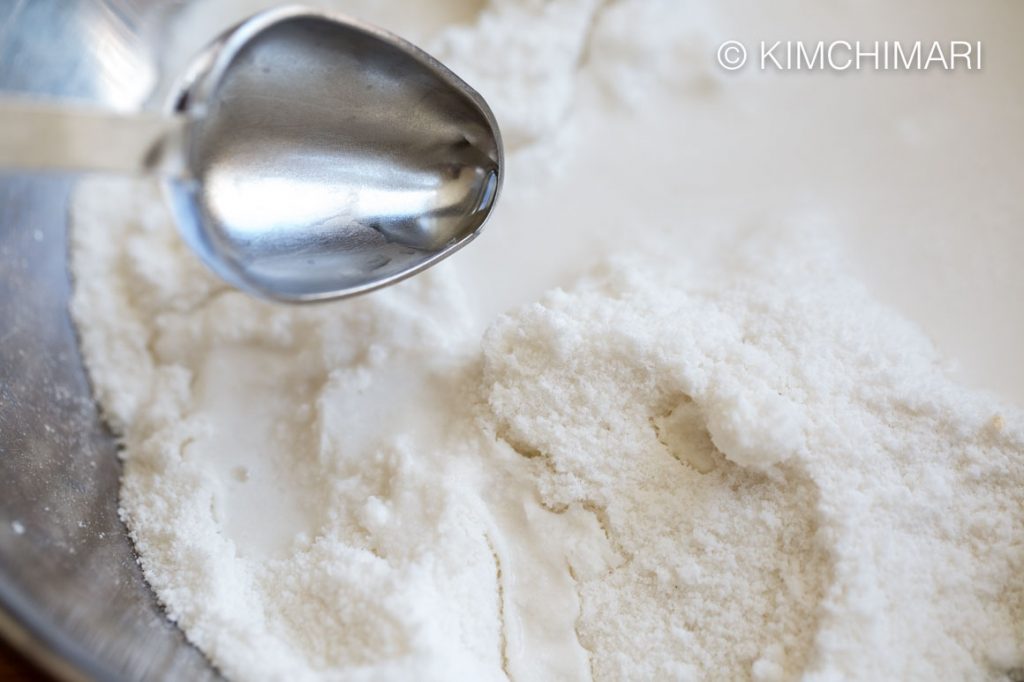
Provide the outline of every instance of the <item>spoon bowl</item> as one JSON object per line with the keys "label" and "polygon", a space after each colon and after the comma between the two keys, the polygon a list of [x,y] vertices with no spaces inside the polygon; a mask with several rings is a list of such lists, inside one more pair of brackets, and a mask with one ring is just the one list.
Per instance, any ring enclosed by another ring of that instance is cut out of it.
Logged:
{"label": "spoon bowl", "polygon": [[181,233],[208,266],[232,285],[267,298],[293,303],[343,297],[386,286],[425,269],[468,243],[479,233],[498,196],[502,179],[502,145],[497,123],[483,98],[436,60],[404,40],[360,22],[304,8],[281,8],[258,14],[229,31],[198,58],[172,103],[172,114],[186,119],[178,140],[167,141],[165,149],[178,147],[184,172],[170,176],[164,184]]}

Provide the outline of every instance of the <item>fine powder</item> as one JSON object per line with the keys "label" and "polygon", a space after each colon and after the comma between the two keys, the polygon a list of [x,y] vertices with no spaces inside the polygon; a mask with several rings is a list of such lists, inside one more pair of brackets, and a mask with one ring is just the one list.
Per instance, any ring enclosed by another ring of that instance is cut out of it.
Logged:
{"label": "fine powder", "polygon": [[[356,299],[322,306],[278,307],[231,290],[205,271],[177,236],[155,187],[143,182],[103,179],[86,182],[77,192],[73,238],[74,312],[98,401],[123,442],[122,509],[147,578],[172,619],[227,677],[242,680],[383,680],[1024,679],[1024,415],[988,396],[955,386],[925,335],[872,298],[848,272],[836,240],[816,221],[733,231],[668,257],[644,250],[605,261],[572,284],[492,319],[479,320],[468,279],[457,258],[396,287]],[[534,167],[572,105],[581,59],[624,102],[640,96],[636,67],[659,80],[658,41],[628,38],[627,15],[685,54],[698,40],[656,27],[669,3],[622,2],[600,17],[596,1],[495,3],[472,25],[441,32],[432,48],[493,100],[510,140],[510,169]],[[506,63],[473,62],[470,55],[486,41],[505,44]],[[513,181],[503,202],[527,201]]]}

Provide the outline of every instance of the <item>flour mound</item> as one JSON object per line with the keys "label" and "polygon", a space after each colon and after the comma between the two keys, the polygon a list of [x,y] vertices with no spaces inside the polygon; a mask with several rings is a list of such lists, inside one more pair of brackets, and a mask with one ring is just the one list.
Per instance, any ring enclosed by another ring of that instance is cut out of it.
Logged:
{"label": "flour mound", "polygon": [[592,509],[619,556],[607,572],[578,579],[582,608],[579,633],[600,679],[794,679],[970,679],[1020,673],[1024,616],[1024,510],[1024,432],[989,399],[964,393],[945,379],[931,345],[916,330],[870,300],[860,285],[843,275],[830,249],[810,234],[780,235],[767,232],[730,255],[731,267],[712,276],[647,260],[622,262],[567,293],[558,291],[495,322],[484,346],[488,398],[499,431],[520,450],[545,460],[538,486],[549,509]]}
{"label": "flour mound", "polygon": [[[195,264],[175,235],[154,188],[99,180],[81,187],[76,214],[74,311],[97,394],[124,443],[123,511],[146,574],[170,615],[223,672],[238,679],[438,679],[658,679],[864,679],[1002,678],[1020,673],[1024,659],[1024,421],[1019,413],[951,384],[927,339],[876,302],[846,274],[828,242],[802,230],[738,238],[699,264],[639,256],[614,262],[567,291],[558,290],[493,322],[479,345],[455,270],[445,266],[379,294],[336,305],[297,308],[268,305],[227,289]],[[113,196],[136,217],[111,218],[107,206]]]}

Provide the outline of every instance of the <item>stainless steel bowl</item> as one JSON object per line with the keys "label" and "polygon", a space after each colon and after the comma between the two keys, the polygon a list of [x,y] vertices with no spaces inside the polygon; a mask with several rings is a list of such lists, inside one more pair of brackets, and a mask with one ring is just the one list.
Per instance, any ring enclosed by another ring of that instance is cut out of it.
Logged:
{"label": "stainless steel bowl", "polygon": [[[201,655],[162,614],[137,565],[132,544],[117,513],[119,467],[115,440],[103,425],[93,400],[68,311],[70,284],[67,268],[68,197],[74,178],[0,175],[0,633],[59,678],[104,680],[211,679],[218,677]],[[132,108],[155,102],[160,89],[155,56],[162,38],[158,31],[182,3],[169,0],[0,0],[0,90],[97,102],[111,107]]]}

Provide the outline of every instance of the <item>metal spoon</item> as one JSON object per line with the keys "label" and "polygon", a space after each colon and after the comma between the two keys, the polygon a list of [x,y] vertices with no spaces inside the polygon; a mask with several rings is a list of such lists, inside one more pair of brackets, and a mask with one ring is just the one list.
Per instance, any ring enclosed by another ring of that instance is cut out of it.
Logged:
{"label": "metal spoon", "polygon": [[259,13],[230,30],[199,55],[180,84],[167,116],[124,116],[0,100],[0,167],[158,173],[165,177],[166,192],[181,234],[207,265],[230,284],[271,300],[294,302],[341,298],[386,286],[428,268],[468,243],[478,234],[497,200],[503,173],[503,150],[496,120],[482,97],[432,57],[400,38],[356,21],[310,9],[290,7]]}

